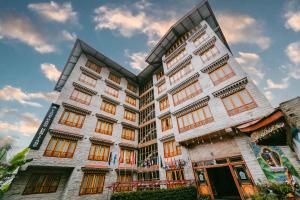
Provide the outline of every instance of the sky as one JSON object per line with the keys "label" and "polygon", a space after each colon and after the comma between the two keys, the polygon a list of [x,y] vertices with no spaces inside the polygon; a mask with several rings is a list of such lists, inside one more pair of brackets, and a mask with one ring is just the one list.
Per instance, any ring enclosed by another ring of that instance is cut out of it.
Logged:
{"label": "sky", "polygon": [[[6,143],[12,143],[14,153],[28,146],[50,105],[59,95],[54,88],[75,41],[79,38],[131,71],[137,74],[146,66],[144,59],[147,54],[155,44],[165,33],[169,27],[200,1],[192,0],[162,0],[117,1],[113,0],[89,1],[46,1],[40,0],[34,1],[0,0],[0,129],[0,146]],[[222,30],[238,63],[242,66],[269,100],[273,106],[277,106],[281,102],[300,95],[300,1],[294,0],[287,1],[281,0],[254,0],[250,1],[230,0],[208,0],[220,24]]]}

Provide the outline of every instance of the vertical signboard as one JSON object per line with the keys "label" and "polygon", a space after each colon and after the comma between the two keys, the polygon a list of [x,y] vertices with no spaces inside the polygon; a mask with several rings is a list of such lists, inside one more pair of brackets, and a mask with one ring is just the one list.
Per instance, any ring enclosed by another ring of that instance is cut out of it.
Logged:
{"label": "vertical signboard", "polygon": [[59,107],[59,105],[52,103],[43,121],[40,126],[31,143],[29,147],[30,149],[37,150],[39,149],[41,145],[43,140],[45,137],[52,122],[56,114]]}

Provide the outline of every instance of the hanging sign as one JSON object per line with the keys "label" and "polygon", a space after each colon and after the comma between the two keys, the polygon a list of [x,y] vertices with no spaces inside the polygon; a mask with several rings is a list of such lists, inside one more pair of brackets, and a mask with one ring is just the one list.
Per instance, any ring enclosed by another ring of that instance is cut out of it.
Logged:
{"label": "hanging sign", "polygon": [[43,121],[40,126],[31,143],[29,147],[30,149],[37,150],[39,149],[41,145],[43,140],[45,137],[52,122],[56,114],[59,107],[59,105],[52,103]]}

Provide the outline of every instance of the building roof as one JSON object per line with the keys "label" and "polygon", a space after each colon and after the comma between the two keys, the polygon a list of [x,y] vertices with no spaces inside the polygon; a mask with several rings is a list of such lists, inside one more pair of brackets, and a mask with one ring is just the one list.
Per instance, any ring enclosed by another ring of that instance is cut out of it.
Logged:
{"label": "building roof", "polygon": [[224,36],[212,10],[207,0],[203,0],[185,15],[176,22],[159,41],[156,45],[150,52],[145,59],[149,65],[142,71],[137,75],[136,75],[112,60],[96,50],[81,40],[77,39],[69,57],[62,73],[54,89],[60,92],[63,87],[65,83],[70,75],[74,67],[82,52],[98,61],[103,65],[112,69],[134,82],[142,83],[147,79],[148,75],[154,72],[157,68],[161,66],[161,61],[162,57],[171,46],[184,34],[190,30],[194,28],[203,20],[205,20],[215,32],[228,49],[230,49]]}

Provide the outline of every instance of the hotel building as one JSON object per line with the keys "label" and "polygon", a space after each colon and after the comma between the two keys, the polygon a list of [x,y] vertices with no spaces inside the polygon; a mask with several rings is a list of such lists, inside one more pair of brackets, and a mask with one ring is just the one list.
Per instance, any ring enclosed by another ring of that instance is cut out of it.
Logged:
{"label": "hotel building", "polygon": [[[267,179],[250,145],[250,137],[238,130],[243,126],[270,114],[275,110],[234,58],[218,23],[207,1],[202,1],[173,25],[146,57],[147,67],[137,76],[79,39],[75,43],[62,73],[54,89],[60,92],[58,99],[51,107],[30,146],[28,157],[34,160],[20,169],[9,190],[5,195],[5,199],[108,199],[112,192],[138,190],[156,187],[175,187],[193,182],[197,185],[199,193],[209,195],[213,198],[224,196],[237,196],[244,199],[253,193],[253,184]],[[221,183],[227,191],[222,191]],[[288,156],[294,156],[292,151]]]}

